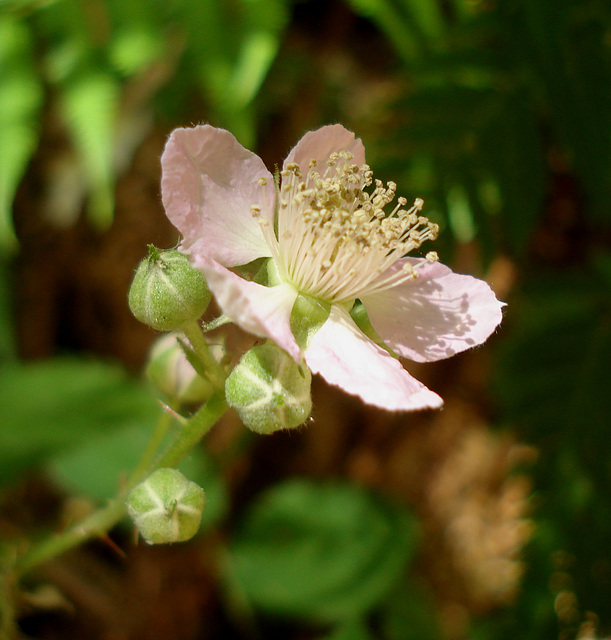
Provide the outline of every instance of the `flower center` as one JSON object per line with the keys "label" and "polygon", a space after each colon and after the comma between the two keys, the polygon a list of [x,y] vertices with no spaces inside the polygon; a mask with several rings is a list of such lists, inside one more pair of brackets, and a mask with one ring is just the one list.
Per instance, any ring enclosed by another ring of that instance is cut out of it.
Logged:
{"label": "flower center", "polygon": [[[415,276],[415,270],[408,264],[389,275],[385,273],[392,264],[409,252],[421,246],[423,242],[437,237],[438,225],[419,215],[424,202],[419,198],[406,210],[407,200],[400,196],[390,214],[383,209],[395,199],[396,184],[390,181],[385,187],[380,180],[373,180],[373,173],[367,164],[360,166],[349,163],[354,158],[349,152],[332,153],[323,172],[318,172],[315,161],[311,161],[308,172],[304,178],[297,163],[289,163],[281,173],[282,178],[276,214],[277,235],[262,221],[262,228],[283,278],[301,292],[332,303],[339,303],[389,288]],[[435,261],[437,255],[431,252],[426,258]],[[258,208],[253,206],[253,215],[258,215]]]}

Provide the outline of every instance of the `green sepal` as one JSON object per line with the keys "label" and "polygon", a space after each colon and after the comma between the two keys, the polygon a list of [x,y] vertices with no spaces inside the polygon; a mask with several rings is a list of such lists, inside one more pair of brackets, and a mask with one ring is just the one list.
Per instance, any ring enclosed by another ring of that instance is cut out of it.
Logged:
{"label": "green sepal", "polygon": [[306,350],[312,337],[323,325],[327,320],[331,311],[331,305],[328,303],[313,297],[303,294],[299,294],[293,306],[290,319],[290,328],[298,344],[302,350]]}
{"label": "green sepal", "polygon": [[253,281],[264,286],[270,287],[278,285],[284,282],[280,275],[278,267],[274,260],[268,257],[261,265],[257,272],[253,277]]}
{"label": "green sepal", "polygon": [[258,434],[270,434],[279,430],[296,428],[305,422],[311,413],[312,405],[310,390],[311,384],[311,373],[304,365],[296,363],[288,354],[272,342],[252,347],[241,359],[226,380],[225,391],[228,404],[235,409],[245,426]]}
{"label": "green sepal", "polygon": [[389,353],[393,357],[398,359],[398,357],[383,341],[372,325],[365,307],[360,301],[357,301],[350,311],[350,315],[361,331],[377,345]]}
{"label": "green sepal", "polygon": [[203,489],[189,480],[177,470],[172,468],[163,468],[155,471],[143,482],[135,487],[130,493],[126,502],[128,513],[138,528],[143,538],[150,544],[160,544],[186,541],[192,538],[198,531],[205,502],[205,495]]}

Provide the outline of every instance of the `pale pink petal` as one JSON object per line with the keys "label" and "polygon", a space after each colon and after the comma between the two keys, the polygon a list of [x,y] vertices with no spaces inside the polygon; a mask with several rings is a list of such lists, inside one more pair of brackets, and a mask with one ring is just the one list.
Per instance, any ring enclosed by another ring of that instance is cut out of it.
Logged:
{"label": "pale pink petal", "polygon": [[440,407],[443,403],[442,399],[414,378],[401,366],[400,362],[391,356],[363,334],[342,306],[333,305],[328,321],[313,336],[305,353],[306,362],[313,373],[319,373],[330,383],[338,386],[347,392],[358,396],[367,403],[389,410],[412,410]]}
{"label": "pale pink petal", "polygon": [[[251,204],[258,204],[273,219],[275,190],[273,178],[260,158],[243,147],[229,131],[206,125],[176,129],[169,138],[162,157],[162,197],[167,216],[184,236],[181,248],[186,254],[204,254],[227,266],[243,265],[259,257],[271,255],[257,222],[251,215]],[[261,177],[267,178],[267,187],[261,187],[257,181]],[[269,203],[266,209],[262,201],[265,197]]]}
{"label": "pale pink petal", "polygon": [[306,133],[289,153],[284,163],[284,169],[288,163],[293,162],[298,163],[304,176],[308,173],[310,160],[316,160],[319,168],[325,169],[327,160],[332,152],[346,151],[352,153],[354,157],[353,163],[359,166],[365,163],[365,150],[361,140],[355,137],[354,133],[337,124],[325,126],[317,130]]}
{"label": "pale pink petal", "polygon": [[501,321],[503,303],[497,300],[494,293],[486,282],[467,275],[456,274],[439,262],[429,263],[422,259],[405,258],[395,263],[386,274],[400,270],[406,261],[418,266],[417,277],[391,289],[362,298],[373,327],[388,346],[400,355],[419,362],[440,360],[482,343],[489,337]]}
{"label": "pale pink petal", "polygon": [[203,256],[195,255],[192,263],[205,274],[210,289],[224,313],[245,330],[258,336],[270,338],[297,360],[301,359],[301,351],[290,329],[290,314],[297,296],[297,291],[287,283],[272,287],[265,287],[254,282],[245,280],[216,262]]}

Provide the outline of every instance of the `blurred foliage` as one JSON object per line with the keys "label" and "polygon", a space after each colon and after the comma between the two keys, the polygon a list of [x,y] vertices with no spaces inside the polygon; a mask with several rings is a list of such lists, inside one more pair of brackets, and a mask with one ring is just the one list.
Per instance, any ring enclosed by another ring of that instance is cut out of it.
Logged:
{"label": "blurred foliage", "polygon": [[87,443],[101,434],[138,424],[149,428],[158,414],[158,409],[145,386],[130,379],[121,368],[92,361],[58,358],[38,363],[9,363],[0,367],[0,414],[2,418],[2,428],[0,432],[0,486],[14,481],[25,472],[57,453]]}
{"label": "blurred foliage", "polygon": [[390,168],[408,164],[407,178],[430,205],[435,206],[458,243],[477,238],[481,250],[489,260],[501,250],[522,256],[533,236],[549,187],[549,172],[563,162],[574,170],[586,191],[591,219],[609,229],[611,192],[611,138],[609,122],[611,110],[611,49],[609,42],[610,6],[602,0],[539,0],[535,1],[503,0],[496,2],[453,0],[447,3],[410,0],[349,0],[356,11],[376,22],[396,51],[406,85],[393,106],[387,128],[391,135],[379,135],[376,146]]}
{"label": "blurred foliage", "polygon": [[[469,250],[475,264],[493,275],[501,257],[517,272],[517,284],[508,290],[506,318],[488,353],[498,347],[489,390],[494,424],[537,448],[538,460],[528,471],[533,476],[532,515],[536,531],[523,556],[527,567],[519,594],[506,608],[473,616],[466,633],[475,640],[573,638],[588,611],[596,613],[601,634],[611,631],[611,512],[609,501],[611,478],[611,403],[607,371],[611,357],[611,5],[605,0],[346,0],[342,8],[341,52],[317,44],[337,3],[278,0],[82,0],[0,0],[0,243],[5,250],[16,248],[10,208],[47,118],[59,118],[71,143],[70,151],[92,223],[105,230],[112,220],[115,181],[154,122],[165,119],[186,124],[192,98],[204,99],[207,120],[231,130],[247,146],[253,148],[264,117],[279,113],[304,127],[339,120],[363,136],[373,168],[425,199],[427,212],[442,224],[439,253],[445,263]],[[344,482],[321,485],[299,480],[273,486],[246,507],[239,527],[229,520],[228,588],[237,610],[327,625],[320,636],[331,639],[433,640],[442,636],[439,606],[415,578],[411,560],[419,544],[414,516]],[[140,386],[115,367],[75,358],[28,365],[14,360],[10,264],[0,262],[0,385],[0,480],[6,485],[39,464],[66,490],[100,499],[116,486],[117,474],[129,465],[156,413]],[[225,487],[209,460],[196,458],[188,473],[216,496],[211,523],[221,523],[228,508]],[[55,210],[54,221],[71,225],[81,208]],[[563,593],[575,596],[574,610],[562,616],[558,603]],[[308,15],[315,46],[304,44],[306,27],[295,21]],[[106,451],[98,476],[86,474],[98,454]],[[351,55],[353,77],[340,62]]]}
{"label": "blurred foliage", "polygon": [[259,611],[280,616],[288,616],[316,622],[340,622],[353,620],[369,612],[387,596],[404,571],[408,560],[414,553],[418,536],[417,523],[404,510],[375,499],[366,492],[354,486],[343,484],[318,485],[306,480],[294,479],[275,486],[252,503],[231,545],[229,574],[237,590]]}
{"label": "blurred foliage", "polygon": [[[233,0],[229,2],[174,0],[164,2],[145,0],[53,0],[45,3],[34,0],[1,0],[0,5],[0,138],[4,142],[0,167],[0,248],[15,249],[16,240],[11,221],[11,205],[18,185],[37,146],[42,106],[58,113],[72,143],[76,159],[74,170],[84,182],[90,220],[100,229],[107,229],[112,221],[114,205],[114,185],[118,173],[124,169],[150,125],[152,113],[170,113],[185,108],[192,96],[200,94],[209,106],[209,119],[217,125],[229,128],[246,146],[254,144],[256,111],[252,104],[278,51],[288,16],[285,0]],[[55,214],[65,224],[66,211]]]}
{"label": "blurred foliage", "polygon": [[[63,451],[52,457],[47,469],[50,476],[58,486],[73,495],[82,496],[102,504],[117,492],[117,483],[135,468],[150,438],[150,423],[143,425],[125,426],[121,424],[117,428],[88,439],[86,443],[67,451]],[[192,481],[205,488],[206,503],[199,532],[203,532],[214,526],[218,526],[228,511],[228,498],[227,489],[214,461],[202,449],[197,449],[178,466],[179,470]],[[90,473],[93,468],[96,472]]]}

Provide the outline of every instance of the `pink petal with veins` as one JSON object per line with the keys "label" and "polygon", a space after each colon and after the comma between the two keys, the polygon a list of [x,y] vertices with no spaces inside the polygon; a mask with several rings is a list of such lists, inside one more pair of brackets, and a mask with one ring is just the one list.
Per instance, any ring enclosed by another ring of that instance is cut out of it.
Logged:
{"label": "pink petal with veins", "polygon": [[489,337],[501,321],[503,303],[498,301],[490,287],[486,282],[467,275],[457,274],[440,262],[430,263],[422,259],[404,258],[390,267],[387,274],[401,269],[406,261],[417,267],[417,277],[383,292],[363,297],[362,301],[367,311],[372,325],[386,344],[399,355],[420,362],[428,362],[443,359],[482,343]]}
{"label": "pink petal with veins", "polygon": [[326,163],[330,155],[335,152],[344,151],[350,152],[355,158],[350,162],[359,166],[365,163],[365,151],[362,141],[352,132],[338,124],[325,126],[317,130],[306,133],[298,142],[285,159],[283,167],[286,168],[287,163],[295,162],[299,165],[304,178],[309,169],[309,162],[314,159],[317,163],[317,171],[323,173],[327,167]]}
{"label": "pink petal with veins", "polygon": [[360,397],[365,402],[389,410],[412,410],[441,407],[443,403],[441,398],[409,374],[398,361],[363,334],[343,307],[335,305],[332,309],[329,319],[312,338],[305,354],[306,363],[313,373],[319,373],[331,384],[338,386],[347,392]]}
{"label": "pink petal with veins", "polygon": [[[184,236],[181,249],[189,255],[204,254],[226,266],[242,265],[260,257],[267,257],[271,255],[257,222],[251,215],[251,205],[258,204],[272,221],[275,198],[274,180],[260,158],[242,146],[230,132],[207,125],[190,128],[178,128],[171,134],[162,156],[162,197],[167,216]],[[265,187],[260,186],[257,181],[263,177],[268,181]]]}

